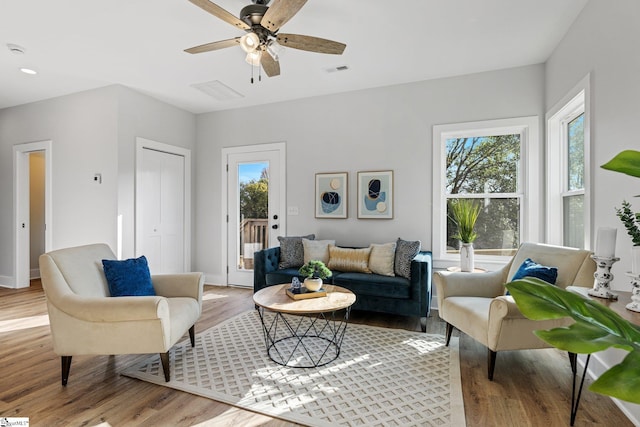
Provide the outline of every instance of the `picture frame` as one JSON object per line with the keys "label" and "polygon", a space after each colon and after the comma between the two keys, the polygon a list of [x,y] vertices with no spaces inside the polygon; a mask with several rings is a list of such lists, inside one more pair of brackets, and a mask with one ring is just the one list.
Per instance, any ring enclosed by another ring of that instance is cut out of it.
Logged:
{"label": "picture frame", "polygon": [[357,187],[358,191],[357,215],[358,219],[393,219],[393,170],[387,170],[383,171],[358,171]]}
{"label": "picture frame", "polygon": [[348,172],[336,172],[334,173],[316,173],[315,178],[315,218],[344,219],[348,217]]}

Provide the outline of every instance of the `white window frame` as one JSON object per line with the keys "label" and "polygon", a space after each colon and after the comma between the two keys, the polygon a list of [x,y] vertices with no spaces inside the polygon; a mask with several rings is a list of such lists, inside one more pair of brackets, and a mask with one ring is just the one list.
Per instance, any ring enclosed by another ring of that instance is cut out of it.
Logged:
{"label": "white window frame", "polygon": [[[546,241],[551,244],[564,245],[564,198],[570,196],[584,194],[584,241],[585,249],[591,249],[591,226],[590,157],[590,125],[591,121],[590,106],[590,75],[588,74],[551,109],[546,114],[547,131],[546,146],[546,158],[547,180],[546,186],[547,206],[545,215],[546,221]],[[569,122],[584,112],[584,190],[567,191],[568,170],[568,149],[567,126]]]}
{"label": "white window frame", "polygon": [[[459,265],[459,255],[446,253],[446,179],[446,141],[452,138],[517,134],[521,134],[521,164],[518,190],[521,194],[520,227],[520,242],[531,241],[539,241],[541,234],[540,219],[543,213],[540,181],[541,177],[539,116],[522,117],[442,125],[434,125],[433,130],[433,215],[432,248],[435,268],[445,268]],[[475,258],[477,266],[492,269],[508,262],[510,256],[492,256],[476,254]],[[488,195],[492,197],[501,197],[498,193]]]}

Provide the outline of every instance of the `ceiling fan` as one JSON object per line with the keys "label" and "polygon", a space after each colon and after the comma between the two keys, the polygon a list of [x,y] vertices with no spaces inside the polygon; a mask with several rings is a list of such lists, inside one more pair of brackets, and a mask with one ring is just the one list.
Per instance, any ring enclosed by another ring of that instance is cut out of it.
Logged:
{"label": "ceiling fan", "polygon": [[213,42],[185,49],[185,52],[193,54],[212,51],[239,45],[247,54],[246,61],[254,66],[262,66],[267,76],[272,77],[280,74],[280,68],[278,55],[283,46],[313,52],[328,54],[342,54],[347,45],[338,42],[321,38],[303,35],[278,33],[282,25],[289,21],[302,7],[308,0],[274,0],[271,6],[266,6],[271,0],[252,0],[253,4],[247,6],[242,9],[238,18],[209,0],[188,0],[193,4],[235,27],[247,31],[244,36]]}

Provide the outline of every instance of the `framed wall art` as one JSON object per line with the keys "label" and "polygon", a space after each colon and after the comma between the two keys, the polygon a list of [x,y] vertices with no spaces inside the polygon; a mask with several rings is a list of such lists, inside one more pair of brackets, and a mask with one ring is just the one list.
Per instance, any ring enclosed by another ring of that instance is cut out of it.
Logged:
{"label": "framed wall art", "polygon": [[336,173],[316,173],[315,202],[315,218],[347,218],[348,176],[347,172],[340,172]]}
{"label": "framed wall art", "polygon": [[388,171],[364,171],[358,172],[358,190],[357,217],[360,219],[393,219],[393,170]]}

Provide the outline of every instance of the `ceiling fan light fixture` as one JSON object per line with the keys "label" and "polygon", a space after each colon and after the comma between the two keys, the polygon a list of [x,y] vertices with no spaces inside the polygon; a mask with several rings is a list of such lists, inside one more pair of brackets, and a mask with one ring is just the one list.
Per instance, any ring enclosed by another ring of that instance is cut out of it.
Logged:
{"label": "ceiling fan light fixture", "polygon": [[284,49],[284,47],[278,43],[275,39],[270,39],[267,43],[266,51],[267,49],[267,51],[275,61],[279,61],[279,56]]}
{"label": "ceiling fan light fixture", "polygon": [[246,62],[253,66],[255,66],[259,67],[261,62],[262,51],[258,50],[255,51],[247,53],[247,55],[245,59]]}
{"label": "ceiling fan light fixture", "polygon": [[251,32],[246,34],[240,38],[240,45],[243,50],[248,53],[254,52],[258,48],[260,44],[260,39],[256,33]]}

